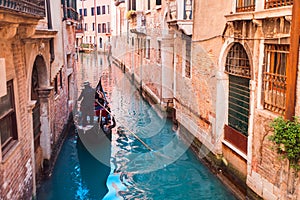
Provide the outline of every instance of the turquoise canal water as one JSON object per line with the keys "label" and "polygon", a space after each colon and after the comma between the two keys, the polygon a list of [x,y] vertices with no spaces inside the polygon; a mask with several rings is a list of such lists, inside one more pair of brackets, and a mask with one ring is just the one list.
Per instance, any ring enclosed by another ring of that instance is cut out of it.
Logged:
{"label": "turquoise canal water", "polygon": [[[180,139],[177,132],[173,130],[172,122],[166,119],[163,113],[157,114],[152,107],[141,97],[139,93],[131,83],[117,67],[107,68],[104,57],[90,54],[80,56],[80,67],[79,80],[84,81],[88,77],[94,87],[100,74],[103,75],[103,86],[107,92],[111,107],[117,121],[117,127],[113,134],[111,143],[103,137],[101,131],[81,132],[76,129],[76,123],[66,139],[63,145],[51,177],[42,184],[38,191],[37,200],[101,200],[121,199],[168,200],[211,200],[235,199],[234,197],[209,169],[200,162]],[[91,62],[96,65],[91,67]]]}

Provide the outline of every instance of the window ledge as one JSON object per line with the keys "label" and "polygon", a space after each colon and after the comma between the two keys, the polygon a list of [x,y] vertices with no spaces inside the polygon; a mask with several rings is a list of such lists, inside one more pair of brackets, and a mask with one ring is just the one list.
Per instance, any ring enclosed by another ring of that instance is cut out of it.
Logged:
{"label": "window ledge", "polygon": [[155,9],[158,10],[162,8],[162,6],[160,5],[156,5]]}
{"label": "window ledge", "polygon": [[260,115],[262,117],[272,120],[275,118],[280,116],[281,115],[277,114],[265,109],[256,109],[258,115]]}
{"label": "window ledge", "polygon": [[235,152],[240,156],[246,160],[247,160],[247,155],[238,149],[233,145],[227,141],[225,140],[223,140],[222,143],[233,151]]}
{"label": "window ledge", "polygon": [[226,20],[229,21],[243,20],[247,20],[258,19],[256,20],[262,19],[280,17],[287,16],[291,16],[292,14],[292,6],[284,6],[282,7],[274,8],[270,9],[266,9],[259,11],[240,12],[236,12],[231,14],[225,15]]}
{"label": "window ledge", "polygon": [[18,140],[15,140],[11,142],[7,148],[10,148],[7,150],[8,151],[4,153],[4,156],[3,154],[3,150],[2,153],[2,158],[1,163],[4,163],[8,161],[10,157],[12,157],[13,154],[19,146],[19,144]]}

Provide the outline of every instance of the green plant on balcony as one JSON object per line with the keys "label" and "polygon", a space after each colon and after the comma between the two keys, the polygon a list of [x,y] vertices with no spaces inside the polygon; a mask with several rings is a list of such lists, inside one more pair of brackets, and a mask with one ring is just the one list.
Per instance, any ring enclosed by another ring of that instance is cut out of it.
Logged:
{"label": "green plant on balcony", "polygon": [[126,15],[127,20],[131,19],[135,17],[136,17],[136,11],[134,10],[129,10]]}
{"label": "green plant on balcony", "polygon": [[274,148],[277,152],[279,154],[285,159],[286,158],[290,161],[290,166],[298,171],[300,168],[299,162],[300,160],[300,123],[298,118],[294,116],[294,120],[286,120],[281,117],[277,117],[279,118],[275,118],[271,124],[271,126],[274,130],[273,134],[268,139],[274,143]]}

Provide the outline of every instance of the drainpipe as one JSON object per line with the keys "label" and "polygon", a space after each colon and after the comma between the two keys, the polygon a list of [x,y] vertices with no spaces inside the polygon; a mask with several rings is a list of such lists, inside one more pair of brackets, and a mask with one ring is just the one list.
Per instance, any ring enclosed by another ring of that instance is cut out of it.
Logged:
{"label": "drainpipe", "polygon": [[[47,12],[47,13],[48,29],[51,30],[53,29],[52,21],[51,12],[50,0],[46,0]],[[50,64],[52,64],[55,59],[54,46],[54,40],[52,37],[49,42],[50,50]]]}
{"label": "drainpipe", "polygon": [[98,48],[97,41],[98,41],[97,34],[97,28],[98,30],[97,21],[97,10],[96,5],[97,7],[96,0],[94,0],[94,9],[95,21],[95,25],[94,29],[95,33],[95,41],[94,42],[96,46],[96,52]]}
{"label": "drainpipe", "polygon": [[298,1],[294,1],[293,3],[291,31],[290,40],[290,48],[289,59],[290,63],[286,70],[287,78],[287,87],[286,100],[285,107],[286,109],[285,114],[285,118],[288,119],[292,120],[295,113],[296,90],[297,78],[297,72],[299,56],[299,47],[300,33],[299,35],[300,29],[300,2]]}

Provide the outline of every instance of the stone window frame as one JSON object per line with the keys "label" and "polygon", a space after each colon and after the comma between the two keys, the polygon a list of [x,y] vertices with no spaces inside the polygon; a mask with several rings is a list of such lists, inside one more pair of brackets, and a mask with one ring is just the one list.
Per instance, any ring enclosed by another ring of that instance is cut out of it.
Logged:
{"label": "stone window frame", "polygon": [[[7,154],[18,141],[17,121],[16,114],[15,100],[14,91],[13,80],[11,80],[7,82],[7,92],[6,96],[0,97],[0,103],[3,107],[3,103],[5,100],[5,98],[9,98],[9,104],[11,104],[6,106],[9,106],[5,109],[8,109],[2,113],[0,113],[0,126],[1,144],[2,158],[4,158]],[[5,122],[11,124],[6,127],[10,132],[7,138],[6,138],[4,142],[2,136],[2,129],[4,129]],[[0,110],[4,109],[6,108],[0,108],[2,109]]]}

